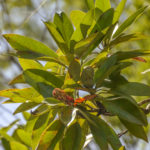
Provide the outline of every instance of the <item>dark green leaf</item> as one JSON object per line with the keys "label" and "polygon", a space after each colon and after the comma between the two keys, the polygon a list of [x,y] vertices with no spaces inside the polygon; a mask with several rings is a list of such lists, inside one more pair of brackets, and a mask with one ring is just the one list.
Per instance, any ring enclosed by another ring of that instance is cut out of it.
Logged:
{"label": "dark green leaf", "polygon": [[42,43],[31,38],[15,34],[5,34],[3,35],[5,38],[15,50],[20,51],[27,51],[27,52],[29,51],[38,53],[48,56],[56,58],[58,57],[56,53],[48,47]]}
{"label": "dark green leaf", "polygon": [[129,131],[129,132],[135,136],[144,140],[147,142],[148,142],[148,140],[145,132],[143,127],[140,125],[136,125],[138,124],[131,123],[125,120],[121,119],[120,120]]}
{"label": "dark green leaf", "polygon": [[100,68],[99,67],[95,73],[94,78],[94,79],[98,87],[99,86],[100,86],[103,81],[107,76],[108,78],[108,74],[109,76],[116,67],[115,64],[116,64],[117,58],[115,55],[113,55],[111,56],[105,60],[103,64],[102,64]]}
{"label": "dark green leaf", "polygon": [[25,71],[24,70],[23,76],[24,74],[24,78],[27,83],[33,87],[41,94],[45,97],[50,97],[52,96],[52,92],[54,88],[52,87],[61,87],[63,85],[63,81],[50,72],[42,70],[36,69],[29,69]]}
{"label": "dark green leaf", "polygon": [[133,82],[129,82],[125,84],[123,84],[119,86],[115,89],[113,89],[119,92],[124,93],[125,93],[129,95],[138,96],[150,96],[150,86],[147,85],[142,83]]}
{"label": "dark green leaf", "polygon": [[124,35],[124,34],[117,37],[117,38],[110,42],[110,46],[113,47],[111,46],[116,46],[118,44],[126,42],[139,40],[144,39],[148,38],[147,37],[139,33],[136,33],[132,34]]}
{"label": "dark green leaf", "polygon": [[66,132],[64,139],[62,141],[62,149],[65,150],[80,150],[80,146],[82,138],[82,131],[80,126],[79,123],[78,124],[77,122],[73,124],[69,126],[69,127]]}
{"label": "dark green leaf", "polygon": [[44,103],[45,104],[42,104],[32,112],[33,115],[38,116],[42,115],[49,111],[50,110],[50,106]]}
{"label": "dark green leaf", "polygon": [[147,125],[147,123],[146,116],[144,114],[137,105],[135,101],[132,100],[132,102],[129,98],[125,97],[127,98],[121,97],[116,97],[114,98],[105,99],[103,102],[103,103],[106,108],[106,110],[107,110],[113,114],[119,116],[120,118],[132,123],[134,123],[138,125]]}
{"label": "dark green leaf", "polygon": [[66,125],[70,122],[72,118],[72,114],[73,108],[68,106],[67,107],[63,107],[60,111],[59,109],[59,117],[62,122]]}
{"label": "dark green leaf", "polygon": [[111,145],[114,150],[118,150],[121,146],[121,144],[118,137],[111,127],[107,124],[101,119],[99,117],[92,115],[88,113],[84,110],[81,108],[79,108],[79,110],[84,117],[85,117],[88,122],[89,125],[94,138],[96,142],[100,147],[103,150],[108,150],[108,142]]}
{"label": "dark green leaf", "polygon": [[75,50],[75,54],[79,57],[83,57],[85,58],[89,53],[97,47],[95,46],[98,46],[102,40],[104,36],[101,32],[97,32],[99,33],[94,33],[90,35],[90,36],[83,40],[82,40],[76,44],[74,48]]}
{"label": "dark green leaf", "polygon": [[115,9],[111,8],[109,9],[100,16],[98,20],[97,20],[95,25],[92,30],[91,33],[93,33],[97,31],[101,31],[100,32],[112,24],[114,12],[114,10]]}
{"label": "dark green leaf", "polygon": [[93,68],[89,66],[90,67],[88,67],[84,69],[83,70],[81,76],[81,80],[84,86],[88,88],[92,88],[94,84],[94,78],[93,80],[94,74],[94,69]]}
{"label": "dark green leaf", "polygon": [[9,141],[8,141],[4,138],[1,139],[2,145],[3,146],[5,150],[11,150]]}
{"label": "dark green leaf", "polygon": [[38,105],[38,103],[32,102],[26,102],[28,103],[23,103],[17,108],[13,114],[15,114],[29,110],[33,108]]}
{"label": "dark green leaf", "polygon": [[69,66],[68,71],[70,75],[70,77],[74,79],[74,81],[79,81],[80,80],[80,76],[81,66],[78,60],[76,59],[74,59]]}
{"label": "dark green leaf", "polygon": [[141,8],[138,10],[123,22],[119,27],[113,36],[114,37],[118,36],[118,35],[128,28],[136,19],[138,17],[142,14],[147,7],[148,6]]}

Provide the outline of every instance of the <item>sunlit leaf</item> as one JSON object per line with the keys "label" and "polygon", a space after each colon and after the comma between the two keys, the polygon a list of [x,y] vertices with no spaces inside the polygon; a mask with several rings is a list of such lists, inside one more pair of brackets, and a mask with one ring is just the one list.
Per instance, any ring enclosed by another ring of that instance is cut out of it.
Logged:
{"label": "sunlit leaf", "polygon": [[70,150],[68,149],[76,150],[80,150],[80,147],[82,135],[82,131],[80,126],[77,122],[75,123],[70,125],[67,130],[65,136],[62,141],[62,149],[65,150]]}
{"label": "sunlit leaf", "polygon": [[19,75],[14,78],[14,79],[9,82],[9,85],[17,84],[18,83],[25,83],[25,81],[22,74],[19,74]]}
{"label": "sunlit leaf", "polygon": [[28,59],[19,58],[19,62],[21,66],[23,69],[23,70],[32,69],[32,68],[37,69],[42,69],[42,65],[38,62],[34,60]]}
{"label": "sunlit leaf", "polygon": [[20,103],[18,102],[24,102],[28,100],[30,101],[37,102],[41,102],[43,99],[44,98],[32,88],[26,88],[22,89],[12,89],[4,90],[0,91],[0,96],[10,98],[12,101]]}
{"label": "sunlit leaf", "polygon": [[15,50],[20,51],[29,51],[38,53],[48,56],[52,57],[57,58],[57,54],[47,46],[42,43],[31,38],[15,34],[5,34],[3,35],[5,38]]}
{"label": "sunlit leaf", "polygon": [[95,3],[95,7],[96,7],[103,11],[104,12],[110,8],[111,8],[110,0],[96,0]]}
{"label": "sunlit leaf", "polygon": [[121,0],[121,1],[115,10],[113,21],[113,23],[117,22],[119,19],[122,13],[125,6],[127,0]]}
{"label": "sunlit leaf", "polygon": [[86,14],[82,11],[78,10],[75,10],[71,11],[71,12],[70,16],[73,23],[76,28],[78,27],[78,26],[82,21],[85,15]]}
{"label": "sunlit leaf", "polygon": [[40,142],[38,147],[37,150],[43,150],[43,147],[46,150],[48,149],[53,150],[60,139],[62,138],[65,127],[63,123],[59,120],[56,120],[52,122],[45,130],[42,135],[40,139]]}
{"label": "sunlit leaf", "polygon": [[73,31],[73,27],[72,24],[67,16],[64,12],[63,12],[59,14],[55,14],[54,21],[55,25],[57,26],[58,30],[62,35],[63,39],[64,39],[68,46],[69,49],[70,47],[70,39],[74,30]]}
{"label": "sunlit leaf", "polygon": [[57,29],[56,25],[50,22],[45,22],[45,24],[50,33],[54,39],[58,46],[62,51],[64,53],[68,53],[69,51],[67,46],[64,40],[61,35],[57,30]]}
{"label": "sunlit leaf", "polygon": [[128,28],[136,19],[138,17],[142,14],[147,7],[148,6],[141,8],[138,10],[123,22],[119,27],[113,36],[114,37],[118,36],[118,35]]}

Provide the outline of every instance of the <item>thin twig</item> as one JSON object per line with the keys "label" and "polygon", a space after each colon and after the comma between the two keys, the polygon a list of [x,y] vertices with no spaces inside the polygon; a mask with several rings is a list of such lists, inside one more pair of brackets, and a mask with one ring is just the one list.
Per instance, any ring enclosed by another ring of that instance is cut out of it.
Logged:
{"label": "thin twig", "polygon": [[128,130],[126,130],[118,134],[118,136],[119,138],[128,132]]}
{"label": "thin twig", "polygon": [[31,18],[32,16],[36,14],[47,1],[48,0],[44,0],[40,3],[39,7],[34,10],[30,15],[26,17],[24,21],[20,26],[20,28],[24,26]]}
{"label": "thin twig", "polygon": [[138,103],[139,106],[144,105],[142,104],[150,103],[150,99],[145,99],[147,100],[144,100]]}

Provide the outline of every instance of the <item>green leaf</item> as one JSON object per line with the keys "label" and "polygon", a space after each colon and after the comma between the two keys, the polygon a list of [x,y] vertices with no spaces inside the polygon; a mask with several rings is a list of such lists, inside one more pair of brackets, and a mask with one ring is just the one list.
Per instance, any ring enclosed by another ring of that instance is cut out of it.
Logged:
{"label": "green leaf", "polygon": [[104,12],[110,8],[111,8],[110,0],[96,0],[95,3],[95,7],[100,9],[100,10]]}
{"label": "green leaf", "polygon": [[11,85],[19,83],[25,83],[25,81],[22,74],[19,75],[14,78],[14,79],[9,82],[9,85]]}
{"label": "green leaf", "polygon": [[89,10],[90,9],[94,8],[94,0],[85,0],[86,4]]}
{"label": "green leaf", "polygon": [[90,65],[93,67],[99,67],[104,61],[107,57],[108,52],[104,51],[103,51],[99,53],[93,60]]}
{"label": "green leaf", "polygon": [[129,95],[136,96],[150,96],[150,86],[147,85],[142,83],[133,82],[129,82],[125,84],[123,84],[119,86],[115,89],[113,89],[119,92],[124,93],[125,93]]}
{"label": "green leaf", "polygon": [[26,145],[29,146],[31,146],[31,140],[32,142],[31,135],[30,133],[25,131],[26,130],[20,129],[18,129],[17,132],[17,134],[22,142]]}
{"label": "green leaf", "polygon": [[70,16],[73,23],[76,28],[79,26],[83,19],[86,14],[87,13],[82,12],[84,11],[77,10],[73,10],[73,12],[72,10]]}
{"label": "green leaf", "polygon": [[65,136],[62,141],[62,145],[61,145],[63,150],[80,150],[80,146],[82,138],[82,131],[80,126],[79,123],[76,122],[76,123],[70,125],[67,130],[65,134]]}
{"label": "green leaf", "polygon": [[17,108],[13,114],[15,114],[29,110],[33,108],[38,105],[38,103],[32,102],[26,102],[28,103],[23,103]]}
{"label": "green leaf", "polygon": [[57,27],[59,32],[61,33],[63,38],[68,46],[69,49],[70,45],[70,39],[74,30],[73,29],[72,23],[71,22],[67,16],[63,11],[61,14],[57,14],[56,12],[54,19],[54,22]]}
{"label": "green leaf", "polygon": [[45,104],[42,104],[38,107],[32,112],[33,115],[38,116],[42,115],[49,111],[51,107],[48,105],[44,103]]}
{"label": "green leaf", "polygon": [[60,111],[59,109],[59,117],[62,122],[66,125],[70,122],[72,118],[72,114],[73,108],[68,106],[64,107],[62,107]]}
{"label": "green leaf", "polygon": [[121,119],[120,120],[128,130],[129,132],[135,136],[144,140],[147,142],[148,142],[148,140],[145,132],[143,127],[140,125],[136,125],[138,124],[131,123],[125,120]]}
{"label": "green leaf", "polygon": [[65,63],[60,59],[56,59],[49,57],[43,56],[45,57],[39,57],[35,59],[43,61],[47,61],[51,62],[56,63],[64,67],[66,67]]}
{"label": "green leaf", "polygon": [[118,150],[121,146],[121,144],[118,137],[111,127],[103,121],[103,120],[96,116],[90,114],[84,110],[80,107],[79,110],[81,113],[85,118],[87,120],[89,125],[94,138],[96,142],[102,150],[108,150],[108,142],[111,145],[114,150]]}
{"label": "green leaf", "polygon": [[49,97],[45,99],[45,103],[46,102],[49,104],[57,104],[61,103],[61,101],[52,97]]}
{"label": "green leaf", "polygon": [[148,38],[146,36],[139,33],[136,33],[132,34],[124,35],[124,34],[117,37],[117,38],[110,42],[110,46],[113,47],[111,46],[116,46],[118,44],[126,42],[140,40]]}
{"label": "green leaf", "polygon": [[54,150],[54,149],[56,145],[60,140],[62,138],[65,127],[65,126],[60,120],[56,120],[52,122],[45,130],[42,135],[40,139],[40,142],[38,147],[37,150],[43,150],[44,147],[44,150]]}
{"label": "green leaf", "polygon": [[34,127],[32,133],[32,149],[35,150],[36,150],[37,147],[40,141],[40,138],[42,134],[46,128],[48,123],[50,120],[51,113],[48,112],[40,116],[39,117],[36,121],[34,125]]}
{"label": "green leaf", "polygon": [[37,102],[37,103],[42,101],[43,99],[44,98],[40,95],[39,94],[37,91],[32,88],[26,88],[22,89],[12,89],[4,90],[0,91],[0,96],[9,98],[14,102],[18,103],[27,101],[27,100],[35,102]]}
{"label": "green leaf", "polygon": [[116,23],[119,19],[122,13],[125,6],[127,0],[121,0],[121,1],[117,7],[114,14],[113,23]]}
{"label": "green leaf", "polygon": [[32,69],[32,68],[37,69],[42,69],[43,67],[40,63],[35,60],[27,59],[19,58],[19,62],[21,66],[23,69],[23,70]]}
{"label": "green leaf", "polygon": [[126,51],[120,51],[116,53],[117,59],[119,61],[132,58],[136,57],[150,54],[150,51],[148,50],[144,50],[140,49],[142,50],[138,50]]}
{"label": "green leaf", "polygon": [[84,69],[83,70],[81,76],[81,80],[84,86],[88,88],[92,88],[94,84],[94,78],[93,80],[94,74],[94,69],[91,67],[89,66]]}
{"label": "green leaf", "polygon": [[94,78],[94,80],[98,87],[99,86],[100,86],[105,78],[108,77],[108,74],[109,76],[116,67],[115,65],[117,61],[117,57],[114,55],[111,56],[104,61],[104,62],[100,67],[100,69],[99,67],[95,73]]}
{"label": "green leaf", "polygon": [[103,103],[106,109],[107,110],[113,114],[118,116],[118,117],[127,121],[131,123],[134,123],[138,125],[147,125],[147,123],[146,116],[144,114],[137,105],[135,101],[134,102],[130,100],[130,99],[126,97],[127,98],[121,97],[116,97],[114,98],[109,98],[108,100],[108,98],[103,101]]}
{"label": "green leaf", "polygon": [[97,31],[101,31],[100,32],[111,25],[113,20],[114,10],[115,9],[111,8],[109,9],[100,16],[98,20],[97,20],[95,25],[92,30],[91,33],[93,33]]}
{"label": "green leaf", "polygon": [[59,87],[59,88],[63,85],[63,81],[50,72],[38,69],[29,69],[25,71],[24,70],[23,76],[24,74],[24,78],[27,83],[33,87],[41,94],[45,97],[50,97],[52,96],[52,92],[54,88],[52,87]]}
{"label": "green leaf", "polygon": [[11,150],[20,150],[18,149],[24,150],[28,150],[28,148],[24,145],[20,143],[15,141],[11,141],[10,144]]}
{"label": "green leaf", "polygon": [[82,21],[78,26],[74,32],[71,38],[71,49],[73,49],[75,44],[85,38],[87,34],[87,32],[91,25],[92,25],[94,13],[94,12],[93,8],[92,10],[88,11],[84,17],[83,17]]}
{"label": "green leaf", "polygon": [[50,22],[44,22],[44,23],[52,36],[55,41],[60,49],[61,49],[62,52],[66,54],[69,52],[68,47],[65,42],[61,35],[57,30],[57,29],[56,25]]}
{"label": "green leaf", "polygon": [[5,132],[5,133],[9,131],[14,125],[16,125],[17,122],[18,124],[19,119],[18,119],[14,121],[7,126],[0,129],[2,131],[0,132]]}
{"label": "green leaf", "polygon": [[15,50],[20,51],[27,51],[27,52],[29,51],[38,53],[48,56],[56,58],[58,57],[56,53],[47,46],[42,43],[31,38],[15,34],[5,34],[3,35],[4,37],[10,44]]}
{"label": "green leaf", "polygon": [[136,19],[138,17],[142,14],[147,7],[148,6],[141,8],[138,10],[124,21],[119,27],[113,36],[115,38],[117,36],[129,27]]}
{"label": "green leaf", "polygon": [[70,75],[71,79],[72,77],[74,81],[79,81],[80,80],[80,76],[81,66],[78,60],[76,59],[74,59],[69,66],[68,71]]}
{"label": "green leaf", "polygon": [[101,32],[97,32],[99,33],[94,33],[87,37],[86,39],[82,40],[76,44],[74,48],[76,50],[74,50],[76,55],[79,57],[83,57],[84,58],[89,54],[97,47],[95,46],[98,46],[102,40],[104,36]]}
{"label": "green leaf", "polygon": [[5,150],[11,150],[9,141],[8,141],[4,138],[1,139],[2,145],[3,146]]}

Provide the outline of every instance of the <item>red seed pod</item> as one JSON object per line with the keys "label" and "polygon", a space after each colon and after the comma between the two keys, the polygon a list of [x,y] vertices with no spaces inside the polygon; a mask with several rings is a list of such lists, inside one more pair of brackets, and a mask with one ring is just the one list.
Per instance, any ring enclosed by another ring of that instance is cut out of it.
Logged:
{"label": "red seed pod", "polygon": [[141,62],[145,62],[146,63],[147,62],[144,58],[140,57],[135,57],[131,59],[133,59]]}
{"label": "red seed pod", "polygon": [[69,104],[74,103],[74,99],[65,92],[65,91],[58,88],[55,88],[52,93],[53,97],[68,104],[71,105]]}

